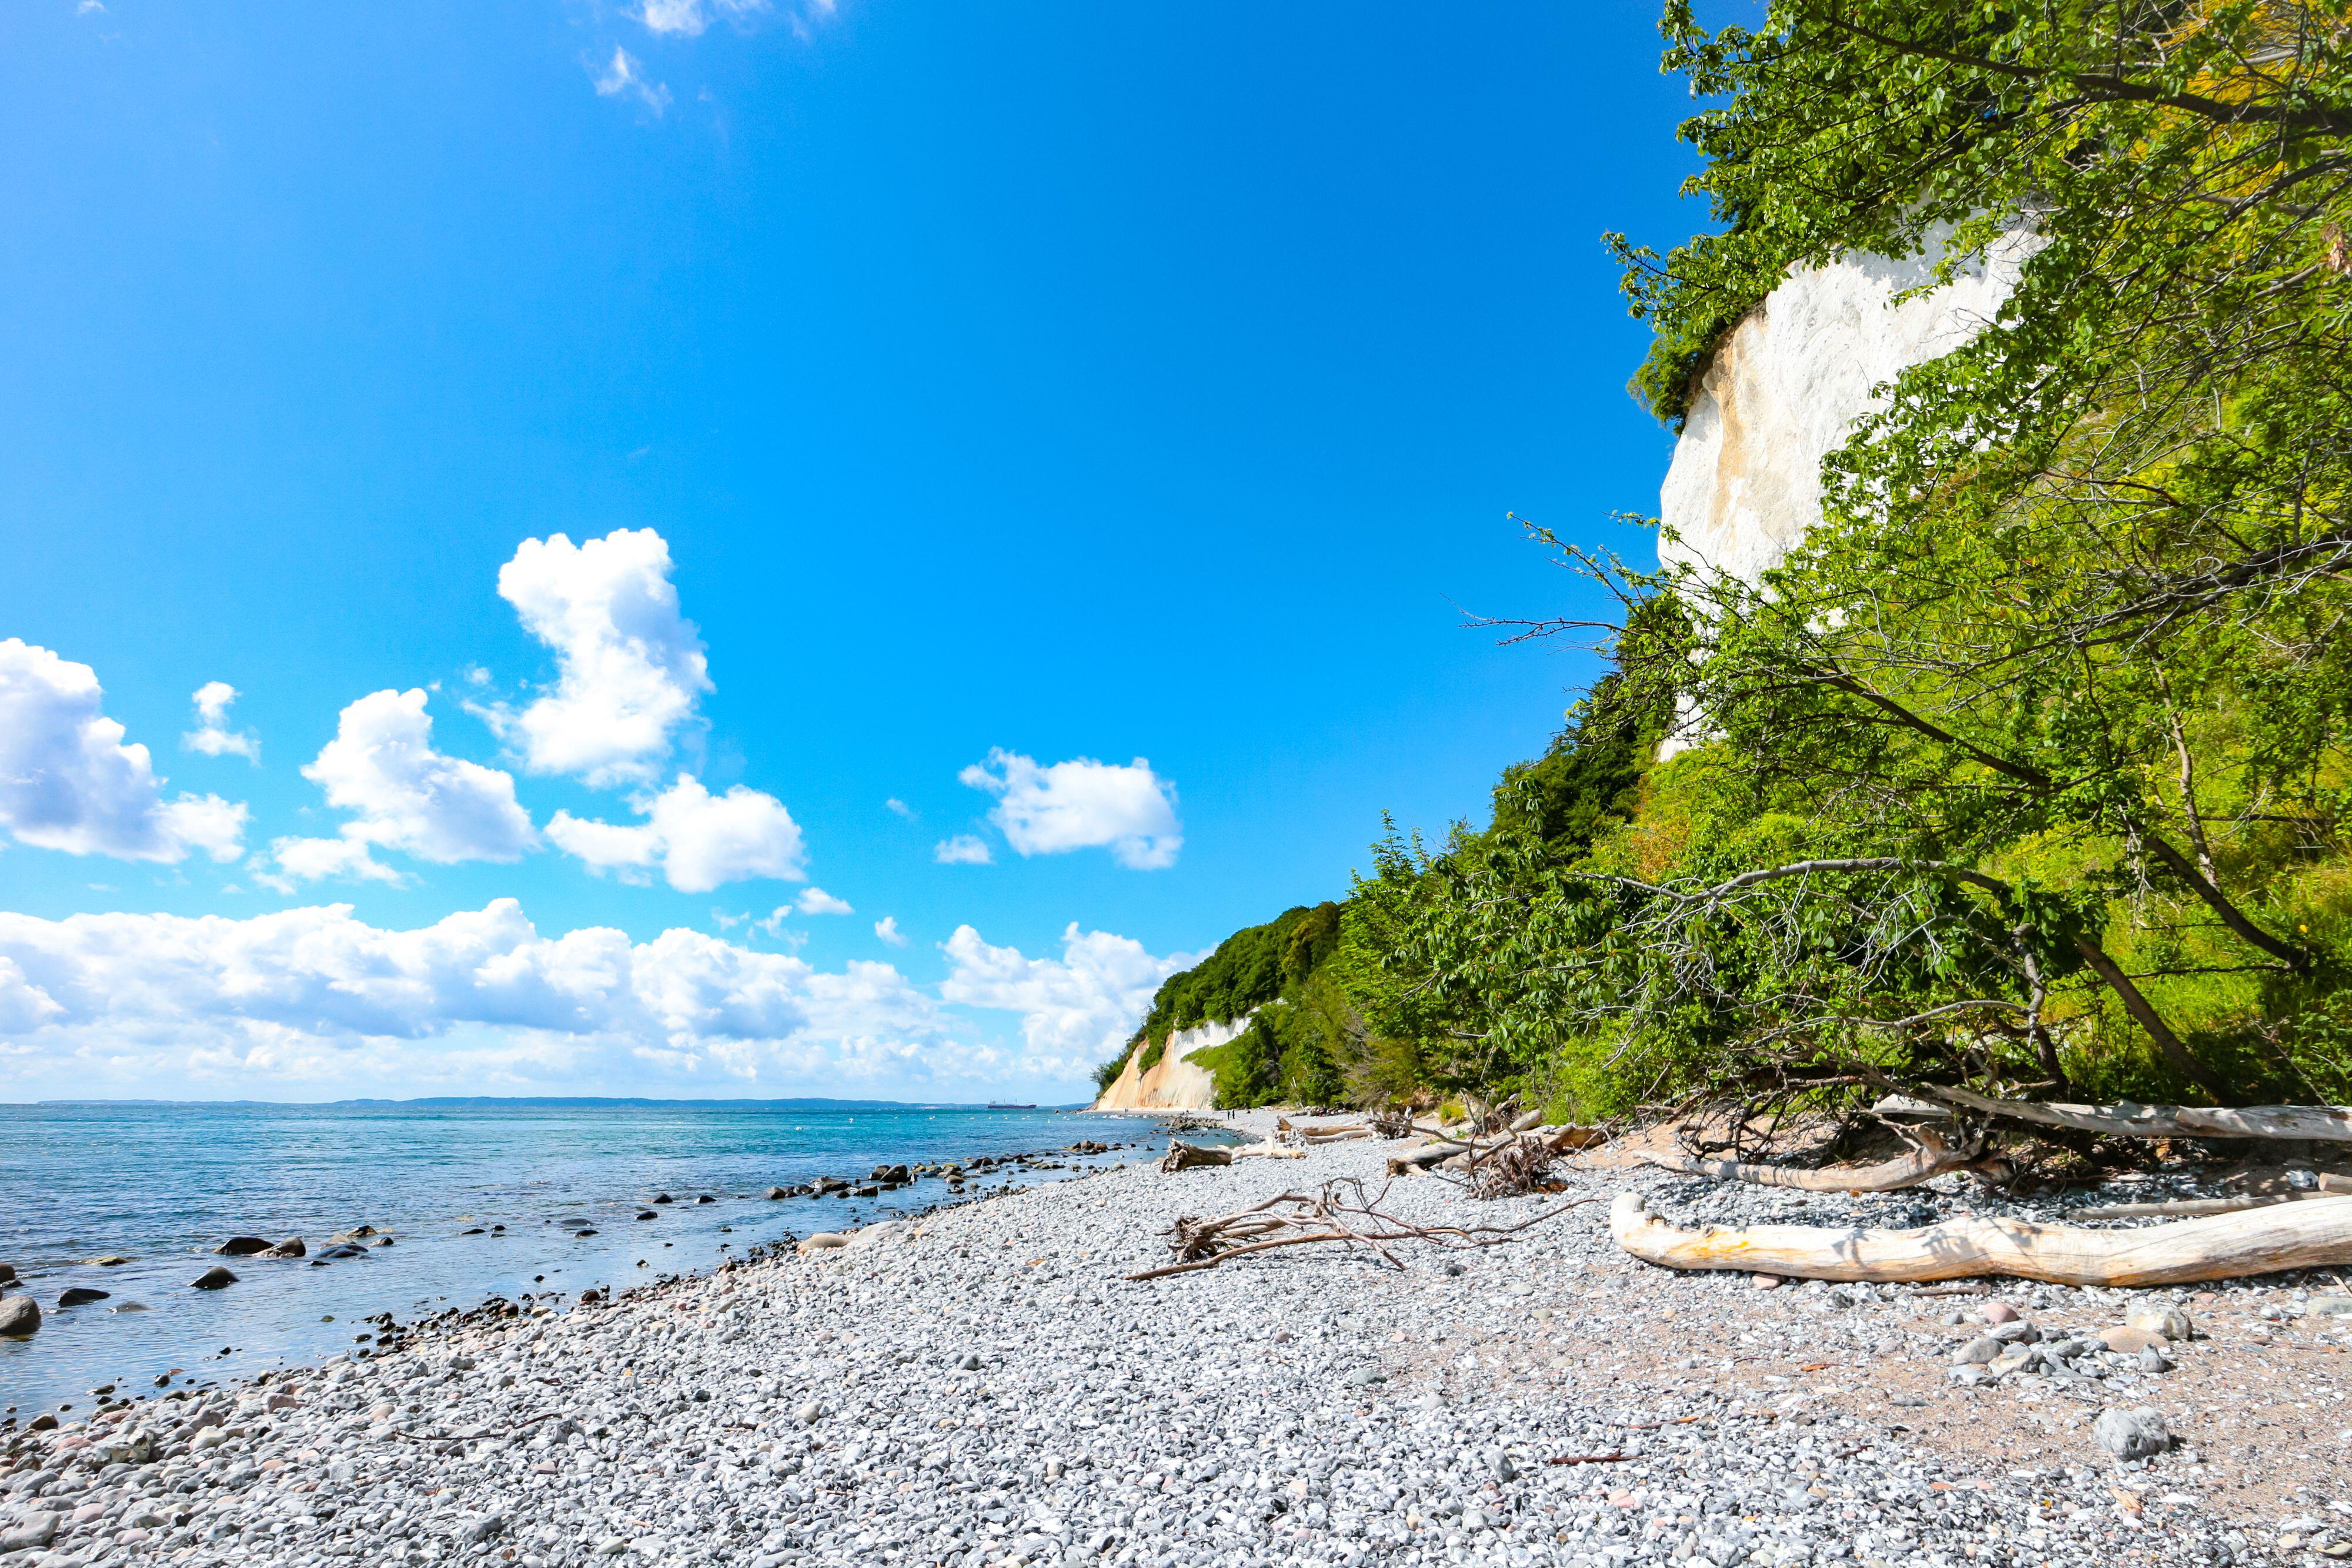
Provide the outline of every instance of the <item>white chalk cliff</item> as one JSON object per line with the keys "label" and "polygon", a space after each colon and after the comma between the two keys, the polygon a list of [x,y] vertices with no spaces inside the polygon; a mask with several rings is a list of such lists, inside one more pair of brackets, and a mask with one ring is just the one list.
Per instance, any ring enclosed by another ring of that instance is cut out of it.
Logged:
{"label": "white chalk cliff", "polygon": [[1822,460],[1845,442],[1856,419],[1878,405],[1872,390],[1908,368],[1953,350],[1990,322],[2016,287],[2021,267],[2035,247],[2030,234],[2019,229],[1948,284],[1898,304],[1895,296],[1929,282],[1948,231],[1934,234],[1925,254],[1900,260],[1861,253],[1822,267],[1795,270],[1731,330],[1700,377],[1661,493],[1661,520],[1676,538],[1661,538],[1661,562],[1729,572],[1753,583],[1821,518]]}
{"label": "white chalk cliff", "polygon": [[1095,1111],[1180,1110],[1205,1111],[1214,1109],[1215,1081],[1208,1070],[1188,1060],[1192,1054],[1230,1042],[1243,1033],[1251,1019],[1246,1016],[1223,1023],[1210,1023],[1171,1034],[1159,1061],[1148,1071],[1140,1070],[1141,1049],[1131,1054],[1119,1075],[1092,1106]]}

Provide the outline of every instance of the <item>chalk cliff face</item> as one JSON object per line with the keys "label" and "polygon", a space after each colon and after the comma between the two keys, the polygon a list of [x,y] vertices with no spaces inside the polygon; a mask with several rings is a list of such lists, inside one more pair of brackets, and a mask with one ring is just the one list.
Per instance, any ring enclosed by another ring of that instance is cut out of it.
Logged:
{"label": "chalk cliff face", "polygon": [[1171,1034],[1160,1060],[1148,1071],[1140,1071],[1141,1050],[1131,1055],[1119,1075],[1091,1108],[1097,1111],[1175,1110],[1214,1110],[1214,1079],[1207,1070],[1187,1060],[1193,1053],[1224,1044],[1238,1037],[1249,1025],[1248,1016],[1224,1023],[1211,1023]]}
{"label": "chalk cliff face", "polygon": [[1793,273],[1733,329],[1701,378],[1661,493],[1661,518],[1680,538],[1661,541],[1661,561],[1729,572],[1752,582],[1783,556],[1821,517],[1821,466],[1823,457],[1844,443],[1856,418],[1876,406],[1870,391],[1909,367],[1950,351],[1990,323],[2013,290],[2033,240],[2017,230],[1990,256],[1943,287],[1898,305],[1893,297],[1928,281],[1946,236],[1934,236],[1926,254],[1900,260],[1863,254]]}

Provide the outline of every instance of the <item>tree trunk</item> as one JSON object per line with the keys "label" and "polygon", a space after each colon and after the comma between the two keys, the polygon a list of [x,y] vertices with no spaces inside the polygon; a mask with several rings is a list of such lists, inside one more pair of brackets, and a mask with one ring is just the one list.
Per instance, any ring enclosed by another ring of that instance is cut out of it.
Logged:
{"label": "tree trunk", "polygon": [[2227,1103],[2228,1093],[2215,1078],[2198,1061],[2126,973],[2099,945],[2084,937],[2076,939],[2076,948],[2086,963],[2118,996],[2129,1014],[2143,1027],[2168,1061],[2220,1103]]}
{"label": "tree trunk", "polygon": [[2097,1134],[2145,1137],[2257,1138],[2352,1143],[2352,1107],[2283,1105],[2228,1108],[2140,1105],[2127,1101],[2106,1106],[2045,1103],[1989,1098],[1963,1089],[1929,1086],[1917,1092],[1980,1113]]}
{"label": "tree trunk", "polygon": [[1785,1226],[1686,1232],[1646,1213],[1641,1194],[1619,1194],[1610,1213],[1612,1236],[1624,1249],[1645,1261],[1677,1270],[1734,1270],[1799,1278],[1871,1282],[1927,1281],[2004,1274],[2073,1286],[2139,1287],[2192,1283],[2310,1268],[2352,1264],[2352,1197],[2320,1198],[2141,1228],[2105,1231],[2001,1218],[1967,1218],[1906,1231]]}
{"label": "tree trunk", "polygon": [[1682,1155],[1646,1155],[1646,1163],[1681,1173],[1748,1184],[1819,1192],[1885,1192],[1916,1186],[1949,1172],[1967,1168],[1976,1160],[1972,1150],[1950,1148],[1924,1129],[1916,1134],[1917,1146],[1899,1157],[1870,1166],[1806,1169]]}

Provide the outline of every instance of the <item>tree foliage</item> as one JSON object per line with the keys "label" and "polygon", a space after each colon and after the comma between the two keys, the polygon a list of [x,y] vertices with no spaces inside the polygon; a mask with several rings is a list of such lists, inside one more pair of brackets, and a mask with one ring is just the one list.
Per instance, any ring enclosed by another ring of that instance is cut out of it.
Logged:
{"label": "tree foliage", "polygon": [[2000,317],[1959,350],[1905,372],[1826,465],[1822,522],[1762,581],[1583,562],[1642,606],[1618,649],[1622,679],[1644,692],[1677,687],[1686,750],[1643,778],[1639,810],[1565,857],[1523,831],[1457,837],[1433,855],[1391,839],[1358,903],[1378,910],[1403,1026],[1481,1077],[1545,1077],[1590,1110],[1758,1082],[1846,1083],[1923,1074],[2074,1091],[2234,1099],[2352,1092],[2343,959],[2352,927],[2346,843],[2352,477],[2352,32],[2342,6],[2243,4],[1991,5],[1955,0],[1776,0],[1760,28],[1706,31],[1682,0],[1666,10],[1667,60],[1712,105],[1685,125],[1722,228],[1659,258],[1625,246],[1628,292],[1658,337],[1644,380],[1669,415],[1721,333],[1794,267],[1853,251],[1935,255],[1941,280],[2024,235],[2022,279]]}

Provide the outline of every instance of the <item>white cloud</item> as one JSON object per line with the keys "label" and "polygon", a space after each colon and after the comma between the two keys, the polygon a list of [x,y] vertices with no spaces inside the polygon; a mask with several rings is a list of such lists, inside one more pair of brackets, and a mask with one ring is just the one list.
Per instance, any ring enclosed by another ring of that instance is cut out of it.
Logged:
{"label": "white cloud", "polygon": [[14,1099],[47,1090],[218,1094],[268,1090],[512,1092],[539,1088],[741,1090],[748,1083],[827,1092],[854,1082],[875,1091],[979,1097],[984,1087],[1018,1080],[1076,1088],[1093,1053],[1117,1044],[1170,965],[1115,936],[1067,934],[1063,960],[1028,961],[961,928],[952,945],[958,1003],[1022,1012],[1025,1049],[993,1046],[887,963],[857,962],[824,973],[793,954],[763,952],[681,928],[638,944],[609,927],[541,936],[514,900],[501,899],[416,930],[387,930],[357,921],[347,904],[295,908],[243,919],[102,913],[54,921],[0,912],[0,1090]]}
{"label": "white cloud", "polygon": [[1067,1063],[1069,1071],[1081,1071],[1118,1051],[1149,1007],[1153,993],[1167,977],[1192,965],[1194,958],[1181,954],[1155,958],[1136,940],[1097,931],[1082,933],[1075,921],[1065,929],[1061,959],[1027,958],[1015,948],[990,946],[970,925],[960,925],[943,947],[953,967],[940,993],[946,1001],[1023,1013],[1023,1032],[1031,1054]]}
{"label": "white cloud", "polygon": [[909,939],[898,930],[895,916],[886,916],[875,923],[873,927],[876,936],[889,946],[902,947],[908,945]]}
{"label": "white cloud", "polygon": [[999,748],[992,749],[984,763],[965,768],[958,777],[964,784],[997,796],[998,803],[990,815],[1017,852],[1024,856],[1066,852],[1088,847],[1108,847],[1118,862],[1134,869],[1162,869],[1173,864],[1183,843],[1172,785],[1154,775],[1144,758],[1120,767],[1082,758],[1042,768],[1030,758]]}
{"label": "white cloud", "polygon": [[848,915],[856,912],[850,904],[814,886],[801,891],[793,905],[803,915]]}
{"label": "white cloud", "polygon": [[617,871],[625,880],[643,881],[658,865],[671,887],[688,893],[705,893],[727,883],[760,877],[803,881],[805,854],[800,829],[777,798],[739,784],[714,797],[693,776],[682,773],[662,795],[632,802],[648,821],[634,826],[578,818],[560,809],[546,828],[550,840],[596,871]]}
{"label": "white cloud", "polygon": [[192,695],[198,716],[198,728],[183,736],[184,746],[190,749],[213,758],[234,753],[258,763],[257,741],[250,732],[230,732],[226,727],[226,710],[239,694],[226,683],[215,680],[205,684]]}
{"label": "white cloud", "polygon": [[986,842],[974,835],[958,835],[935,844],[934,861],[942,864],[969,864],[984,865],[992,863],[992,855]]}
{"label": "white cloud", "polygon": [[917,820],[918,812],[903,800],[893,797],[886,800],[886,808],[904,820],[912,821]]}
{"label": "white cloud", "polygon": [[670,104],[672,96],[666,84],[649,81],[645,76],[641,63],[625,48],[616,47],[610,63],[594,80],[595,90],[602,97],[631,96],[641,101],[657,116],[665,112]]}
{"label": "white cloud", "polygon": [[698,629],[681,615],[667,546],[658,532],[621,529],[575,547],[562,533],[524,542],[499,573],[499,593],[516,607],[525,630],[554,652],[559,670],[554,690],[517,713],[502,705],[478,710],[520,755],[530,772],[573,775],[596,787],[653,781],[672,746],[673,732],[694,718],[698,696],[714,690]]}
{"label": "white cloud", "polygon": [[[701,0],[642,0],[634,15],[652,34],[673,37],[696,37],[706,29],[709,19]],[[714,8],[740,23],[769,9],[769,0],[711,0]],[[813,0],[817,9],[827,15],[834,9],[834,0]]]}
{"label": "white cloud", "polygon": [[269,854],[274,869],[257,860],[251,872],[257,883],[290,895],[299,883],[341,878],[378,881],[399,886],[404,880],[399,872],[373,859],[369,843],[357,838],[281,837],[272,841]]}
{"label": "white cloud", "polygon": [[300,772],[324,790],[329,804],[355,817],[341,830],[345,840],[398,851],[440,864],[471,860],[514,861],[537,842],[529,817],[516,800],[513,779],[508,773],[434,751],[425,691],[414,687],[405,693],[386,689],[359,699],[341,711],[338,734]]}
{"label": "white cloud", "polygon": [[635,16],[655,35],[698,36],[708,25],[699,0],[644,0]]}
{"label": "white cloud", "polygon": [[245,804],[184,793],[167,802],[146,746],[123,743],[124,727],[101,713],[102,690],[92,668],[11,637],[0,643],[0,824],[21,843],[79,854],[100,853],[124,859],[176,862],[196,849],[223,862],[238,858],[248,812]]}

